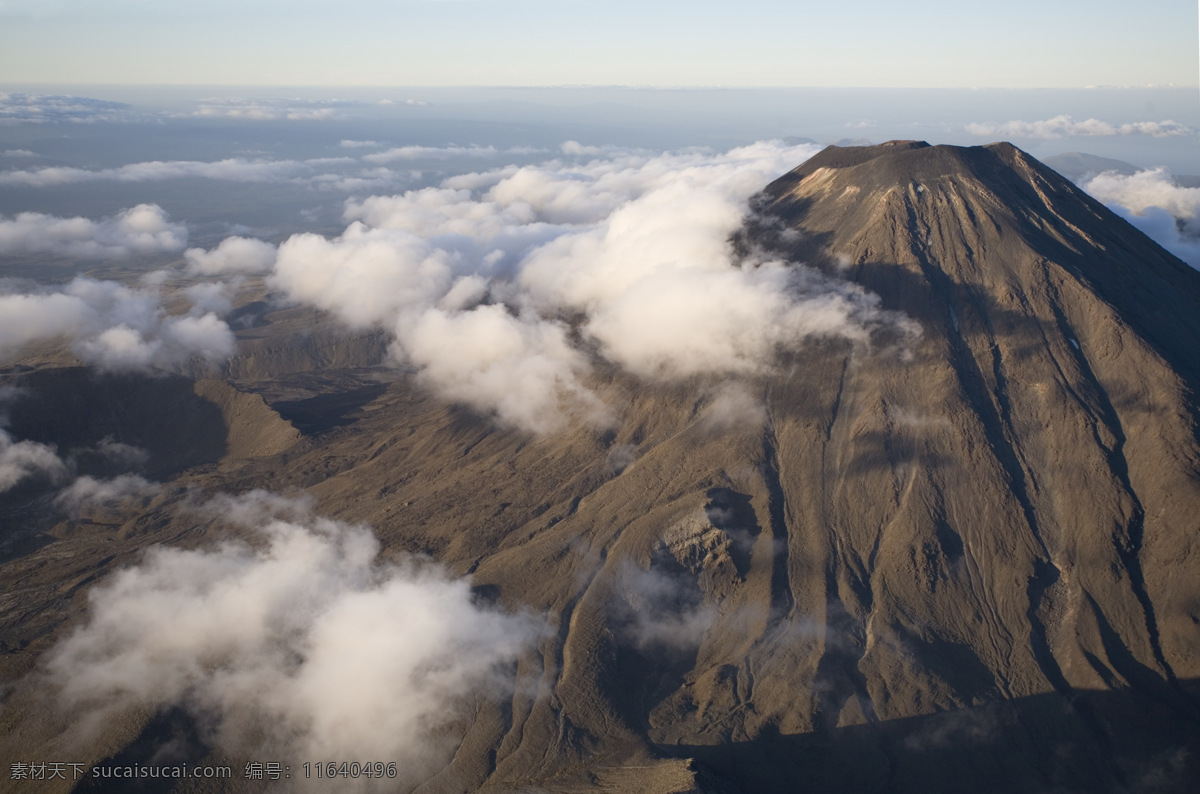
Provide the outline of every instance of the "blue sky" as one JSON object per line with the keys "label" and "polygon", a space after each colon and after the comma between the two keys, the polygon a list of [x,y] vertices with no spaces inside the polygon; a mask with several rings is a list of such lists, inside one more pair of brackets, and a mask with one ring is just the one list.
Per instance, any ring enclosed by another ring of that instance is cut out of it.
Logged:
{"label": "blue sky", "polygon": [[13,83],[297,85],[507,85],[1041,87],[1081,87],[1097,85],[1198,84],[1197,5],[1173,0],[1145,0],[1140,3],[1013,0],[1002,4],[925,0],[915,4],[862,0],[853,6],[759,0],[737,2],[583,2],[536,0],[363,0],[336,4],[315,0],[0,0],[0,82]]}

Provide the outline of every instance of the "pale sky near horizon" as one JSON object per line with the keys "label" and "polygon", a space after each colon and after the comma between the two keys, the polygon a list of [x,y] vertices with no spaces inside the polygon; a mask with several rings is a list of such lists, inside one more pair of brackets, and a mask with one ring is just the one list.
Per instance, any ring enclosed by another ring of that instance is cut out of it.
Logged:
{"label": "pale sky near horizon", "polygon": [[861,0],[852,6],[766,0],[669,2],[612,0],[603,3],[539,0],[363,0],[337,3],[319,0],[0,0],[0,83],[431,86],[514,85],[1000,87],[1019,88],[1198,84],[1198,4],[1179,0],[1144,0],[1137,4],[1107,0],[1013,0],[1000,4],[929,0],[913,3]]}

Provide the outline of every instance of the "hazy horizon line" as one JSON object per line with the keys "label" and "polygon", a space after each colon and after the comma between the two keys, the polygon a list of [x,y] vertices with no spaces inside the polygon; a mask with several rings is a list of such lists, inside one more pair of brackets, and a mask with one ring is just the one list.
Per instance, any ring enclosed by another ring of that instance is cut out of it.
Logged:
{"label": "hazy horizon line", "polygon": [[655,90],[691,91],[696,90],[839,90],[938,91],[1052,91],[1065,90],[1076,91],[1099,90],[1200,90],[1200,84],[1157,84],[1010,86],[1000,85],[924,86],[858,85],[734,85],[712,84],[614,84],[598,83],[563,84],[376,84],[354,83],[236,83],[169,82],[163,83],[135,82],[40,81],[0,81],[0,87],[15,86],[74,86],[138,88],[309,88],[436,90],[458,89],[471,90],[582,90],[590,89]]}

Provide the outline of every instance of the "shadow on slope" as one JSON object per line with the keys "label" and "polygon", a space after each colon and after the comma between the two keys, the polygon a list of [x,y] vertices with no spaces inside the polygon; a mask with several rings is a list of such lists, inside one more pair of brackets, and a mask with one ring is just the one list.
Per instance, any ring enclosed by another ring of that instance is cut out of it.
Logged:
{"label": "shadow on slope", "polygon": [[[94,448],[106,440],[141,448],[150,454],[143,469],[149,478],[161,481],[194,466],[216,463],[226,454],[226,423],[218,406],[196,394],[193,380],[175,375],[101,374],[90,368],[71,367],[40,370],[26,374],[17,384],[22,393],[9,405],[9,430],[15,438],[55,445],[59,455],[65,458],[75,452]],[[81,472],[108,476],[109,471]]]}
{"label": "shadow on slope", "polygon": [[[1126,690],[1076,693],[1069,698],[1053,693],[990,703],[979,707],[793,735],[766,730],[753,740],[709,746],[657,746],[659,751],[670,757],[691,758],[734,790],[761,792],[897,793],[976,792],[1170,794],[1200,791],[1200,720],[1183,705],[1171,704]],[[1200,690],[1200,682],[1192,680],[1183,685],[1193,693]]]}

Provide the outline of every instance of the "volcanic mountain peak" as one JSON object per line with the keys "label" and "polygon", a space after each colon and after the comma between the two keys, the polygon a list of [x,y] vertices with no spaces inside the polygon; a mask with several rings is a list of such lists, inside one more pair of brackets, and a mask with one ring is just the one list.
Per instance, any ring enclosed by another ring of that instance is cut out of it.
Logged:
{"label": "volcanic mountain peak", "polygon": [[[1038,295],[1048,298],[1045,317],[1062,311],[1061,291],[1080,288],[1080,299],[1097,300],[1114,311],[1117,322],[1137,328],[1146,341],[1168,355],[1189,379],[1200,373],[1200,332],[1193,318],[1200,299],[1200,275],[1059,174],[1008,142],[966,147],[895,141],[871,147],[829,147],[767,187],[756,200],[757,219],[751,221],[742,241],[798,260],[834,266],[883,298],[884,304],[925,321],[963,313],[963,302],[987,297],[1026,315]],[[1050,300],[1050,288],[1061,294]]]}

